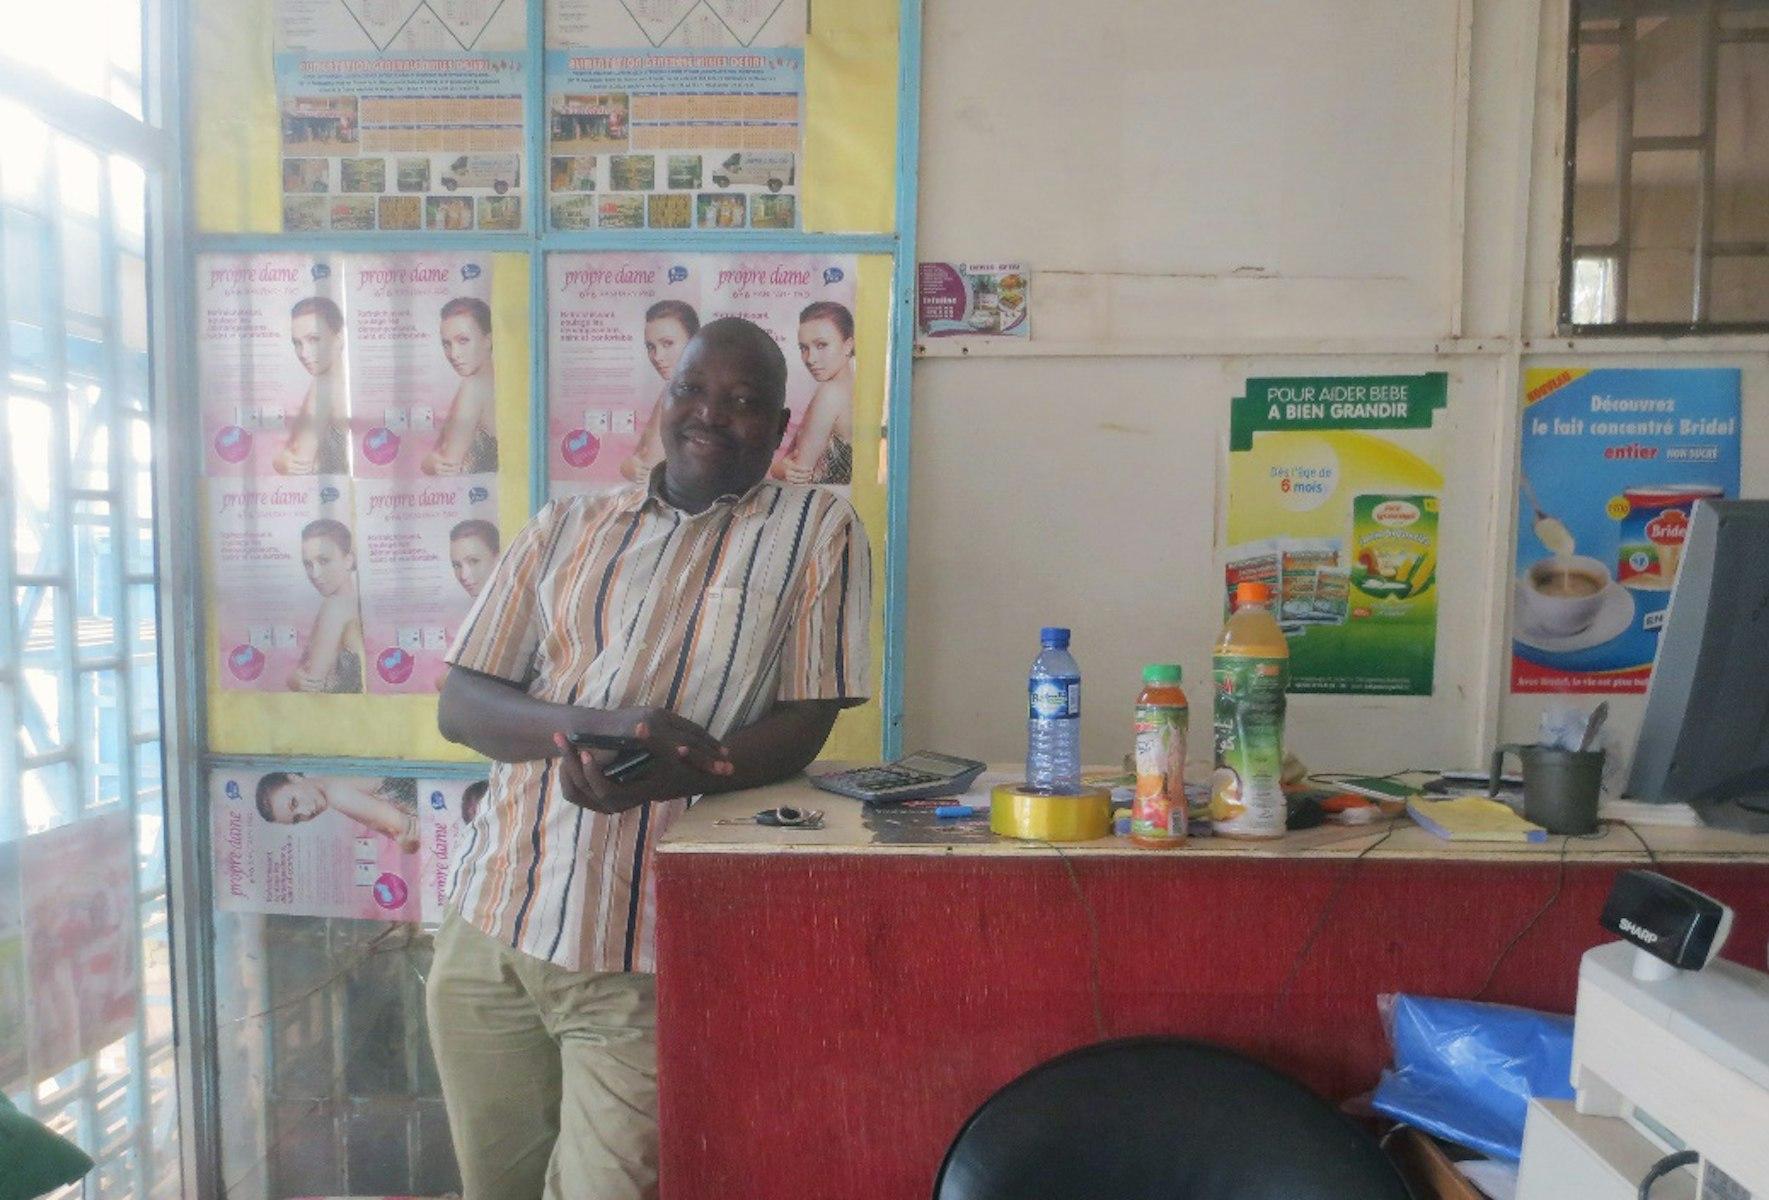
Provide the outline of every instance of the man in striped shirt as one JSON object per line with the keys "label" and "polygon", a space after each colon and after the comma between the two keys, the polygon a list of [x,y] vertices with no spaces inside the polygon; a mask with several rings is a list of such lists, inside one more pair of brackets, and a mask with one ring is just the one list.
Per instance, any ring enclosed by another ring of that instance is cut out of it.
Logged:
{"label": "man in striped shirt", "polygon": [[[427,1008],[467,1200],[643,1197],[656,1194],[652,849],[692,796],[766,784],[798,773],[820,750],[840,709],[868,696],[870,557],[865,532],[851,506],[834,492],[765,479],[787,426],[785,358],[771,336],[750,322],[730,317],[704,326],[680,357],[660,418],[666,459],[641,486],[549,503],[508,547],[452,646],[439,716],[443,734],[494,759],[489,789],[452,868],[450,913],[437,938]],[[586,733],[638,741],[654,758],[642,773],[618,784],[602,773],[608,755],[572,748],[568,739]]]}

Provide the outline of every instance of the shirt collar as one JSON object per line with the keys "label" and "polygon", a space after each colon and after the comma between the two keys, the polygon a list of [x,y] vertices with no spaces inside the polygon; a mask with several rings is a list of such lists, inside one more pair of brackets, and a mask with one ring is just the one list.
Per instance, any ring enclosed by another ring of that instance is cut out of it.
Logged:
{"label": "shirt collar", "polygon": [[771,480],[766,476],[742,494],[728,493],[717,498],[700,514],[691,514],[675,506],[665,496],[662,488],[666,464],[661,462],[651,469],[643,490],[635,488],[633,492],[636,507],[655,506],[659,511],[676,514],[689,519],[697,515],[704,515],[722,506],[747,506],[766,489],[771,486]]}

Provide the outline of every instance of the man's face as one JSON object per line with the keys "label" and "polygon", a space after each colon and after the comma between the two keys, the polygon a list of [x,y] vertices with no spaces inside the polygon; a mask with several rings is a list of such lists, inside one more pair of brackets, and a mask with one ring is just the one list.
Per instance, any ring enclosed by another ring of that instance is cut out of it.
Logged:
{"label": "man's face", "polygon": [[316,817],[328,807],[325,796],[316,784],[302,777],[295,777],[276,789],[269,798],[269,807],[275,822],[285,824],[298,824]]}
{"label": "man's face", "polygon": [[786,429],[789,415],[777,391],[771,393],[768,368],[759,351],[738,341],[697,339],[691,342],[676,365],[659,424],[666,457],[666,481],[672,494],[682,499],[709,501],[723,495],[745,493],[765,476]]}
{"label": "man's face", "polygon": [[341,335],[331,330],[322,318],[308,312],[294,318],[291,324],[291,339],[295,353],[303,366],[312,376],[328,374],[336,363],[342,340]]}

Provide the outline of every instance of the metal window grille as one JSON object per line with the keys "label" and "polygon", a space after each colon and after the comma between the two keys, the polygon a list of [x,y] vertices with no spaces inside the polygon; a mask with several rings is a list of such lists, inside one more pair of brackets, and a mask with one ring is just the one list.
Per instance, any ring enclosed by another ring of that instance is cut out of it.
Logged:
{"label": "metal window grille", "polygon": [[[1674,332],[1769,329],[1769,189],[1769,131],[1749,98],[1769,80],[1769,7],[1757,0],[1572,0],[1569,51],[1564,211],[1559,321],[1566,331]],[[1592,289],[1598,272],[1605,276],[1600,299]]]}
{"label": "metal window grille", "polygon": [[[5,1080],[18,1107],[82,1145],[98,1166],[66,1196],[176,1196],[180,1189],[177,1078],[173,1049],[156,619],[147,256],[147,166],[114,149],[75,138],[23,104],[8,103],[0,115],[0,378],[6,383],[0,430],[0,520],[9,544],[0,554],[0,587],[9,601],[9,617],[0,630],[0,719],[8,728],[0,753],[0,837],[30,856],[34,834],[126,811],[139,938],[134,947],[140,987],[133,1031],[49,1076]],[[24,1011],[3,1016],[17,1029],[31,1025]],[[32,950],[26,937],[22,965],[32,978]],[[28,986],[15,1004],[31,1005]]]}
{"label": "metal window grille", "polygon": [[[79,1060],[41,1059],[0,1082],[18,1107],[81,1145],[98,1163],[87,1178],[57,1196],[175,1198],[181,1189],[178,1067],[174,1043],[161,722],[153,475],[154,365],[150,355],[150,190],[166,164],[147,148],[158,144],[141,118],[145,85],[142,6],[123,0],[104,9],[113,26],[96,39],[88,27],[59,44],[11,45],[7,52],[33,51],[28,62],[0,62],[0,403],[0,590],[7,602],[0,635],[0,839],[20,861],[56,830],[110,818],[130,873],[138,985],[133,1028],[105,1046],[82,1045]],[[33,1021],[33,945],[27,928],[18,938],[17,1013],[6,1013],[17,1047]]]}

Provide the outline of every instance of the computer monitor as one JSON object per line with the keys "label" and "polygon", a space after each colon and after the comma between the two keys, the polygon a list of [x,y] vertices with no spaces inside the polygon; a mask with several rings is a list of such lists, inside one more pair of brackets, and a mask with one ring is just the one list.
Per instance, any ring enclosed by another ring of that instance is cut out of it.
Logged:
{"label": "computer monitor", "polygon": [[1626,794],[1644,801],[1689,803],[1707,824],[1769,833],[1769,500],[1702,501],[1695,506],[1660,639]]}

